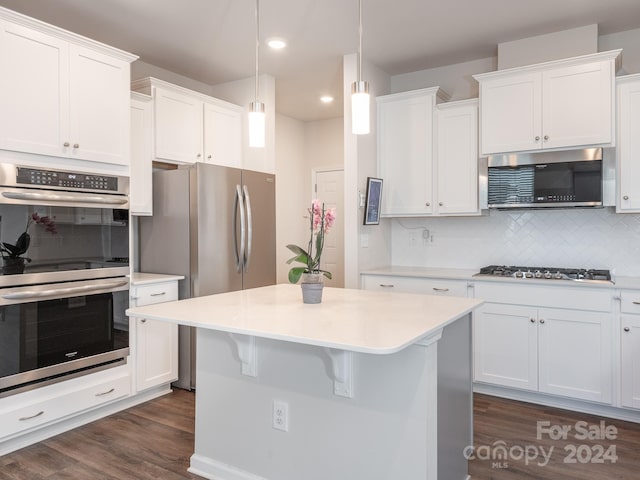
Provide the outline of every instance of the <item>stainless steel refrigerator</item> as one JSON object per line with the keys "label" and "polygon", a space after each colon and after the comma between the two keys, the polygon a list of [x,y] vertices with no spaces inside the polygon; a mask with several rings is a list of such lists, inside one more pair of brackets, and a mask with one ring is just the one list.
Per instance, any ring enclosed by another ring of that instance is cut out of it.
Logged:
{"label": "stainless steel refrigerator", "polygon": [[[275,175],[198,163],[184,168],[153,172],[153,217],[140,217],[140,269],[145,272],[185,275],[185,280],[180,282],[179,295],[181,299],[276,284],[275,207]],[[179,379],[174,385],[187,389],[195,388],[195,329],[181,326],[179,332]]]}

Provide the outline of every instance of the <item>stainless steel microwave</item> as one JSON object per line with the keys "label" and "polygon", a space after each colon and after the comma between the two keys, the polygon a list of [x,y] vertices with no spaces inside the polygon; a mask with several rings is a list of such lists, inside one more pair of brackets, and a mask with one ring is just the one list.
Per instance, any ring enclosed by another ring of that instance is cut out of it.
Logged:
{"label": "stainless steel microwave", "polygon": [[573,207],[603,207],[603,160],[601,148],[566,151],[493,156],[488,158],[488,207],[501,209],[516,208]]}

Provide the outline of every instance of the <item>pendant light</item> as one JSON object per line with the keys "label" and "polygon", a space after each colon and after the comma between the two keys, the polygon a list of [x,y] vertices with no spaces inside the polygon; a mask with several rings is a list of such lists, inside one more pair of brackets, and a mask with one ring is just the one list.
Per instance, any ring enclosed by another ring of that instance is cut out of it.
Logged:
{"label": "pendant light", "polygon": [[351,94],[352,116],[352,134],[367,134],[370,132],[369,117],[370,101],[369,90],[369,86],[368,82],[362,80],[361,76],[362,72],[362,0],[358,0],[359,32],[358,30],[359,39],[357,59],[357,81],[352,84]]}
{"label": "pendant light", "polygon": [[259,0],[255,1],[255,22],[256,28],[255,59],[255,100],[249,104],[249,146],[254,147],[261,148],[265,146],[265,108],[264,103],[259,101],[259,48],[260,44],[259,39]]}

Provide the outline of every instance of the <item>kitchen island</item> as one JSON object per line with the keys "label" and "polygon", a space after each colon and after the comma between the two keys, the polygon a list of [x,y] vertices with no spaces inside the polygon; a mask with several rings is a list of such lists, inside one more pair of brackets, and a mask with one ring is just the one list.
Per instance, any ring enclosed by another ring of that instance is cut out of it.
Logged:
{"label": "kitchen island", "polygon": [[198,328],[195,450],[189,471],[207,478],[222,480],[350,480],[354,479],[383,480],[465,479],[468,472],[462,449],[472,443],[471,312],[483,302],[477,299],[325,288],[323,304],[303,305],[299,286],[279,285],[128,309],[129,316],[172,322]]}

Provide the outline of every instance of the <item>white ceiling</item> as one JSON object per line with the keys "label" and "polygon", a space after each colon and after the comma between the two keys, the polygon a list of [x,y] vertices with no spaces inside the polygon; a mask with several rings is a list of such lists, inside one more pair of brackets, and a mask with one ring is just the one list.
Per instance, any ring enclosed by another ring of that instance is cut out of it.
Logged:
{"label": "white ceiling", "polygon": [[[640,0],[363,0],[363,57],[391,75],[494,56],[499,43],[596,23],[601,35],[640,27]],[[0,0],[0,5],[139,55],[143,61],[208,84],[216,84],[252,76],[254,72],[254,0]],[[261,72],[275,76],[277,109],[280,113],[306,121],[342,116],[342,57],[357,50],[357,0],[260,0],[261,40],[277,36],[285,39],[289,44],[284,51],[271,51],[263,46],[260,57]],[[330,106],[319,104],[321,94],[332,94],[337,100]]]}

